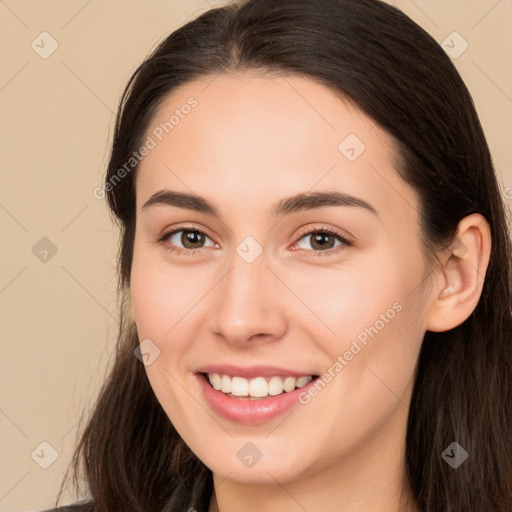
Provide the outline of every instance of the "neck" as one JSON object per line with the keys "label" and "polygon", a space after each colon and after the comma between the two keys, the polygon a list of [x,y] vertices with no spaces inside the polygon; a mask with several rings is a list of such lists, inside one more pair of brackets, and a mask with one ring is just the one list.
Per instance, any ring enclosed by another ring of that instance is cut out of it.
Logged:
{"label": "neck", "polygon": [[332,465],[297,479],[281,482],[274,480],[268,484],[251,484],[227,479],[217,474],[213,475],[215,490],[211,501],[210,512],[247,512],[257,510],[261,512],[296,512],[300,510],[320,510],[327,512],[420,512],[404,474],[405,433],[408,409],[400,402],[390,419],[359,446],[355,447]]}

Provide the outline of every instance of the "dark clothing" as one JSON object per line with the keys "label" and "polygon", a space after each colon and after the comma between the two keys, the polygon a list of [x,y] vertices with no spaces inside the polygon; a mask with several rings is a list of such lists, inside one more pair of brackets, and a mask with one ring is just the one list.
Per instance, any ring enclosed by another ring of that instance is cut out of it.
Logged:
{"label": "dark clothing", "polygon": [[[88,504],[84,503],[78,503],[70,505],[69,505],[51,509],[49,509],[41,512],[82,512],[86,510],[87,510],[86,505]],[[90,502],[89,505],[90,506]]]}

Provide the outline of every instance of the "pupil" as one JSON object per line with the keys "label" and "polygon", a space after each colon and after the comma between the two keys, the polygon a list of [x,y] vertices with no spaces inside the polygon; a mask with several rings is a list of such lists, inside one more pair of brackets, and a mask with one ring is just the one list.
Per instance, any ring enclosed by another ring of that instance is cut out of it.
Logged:
{"label": "pupil", "polygon": [[185,237],[184,238],[184,244],[186,247],[186,243],[190,243],[193,245],[199,243],[201,238],[201,234],[197,232],[193,231],[189,231],[184,233]]}
{"label": "pupil", "polygon": [[313,245],[317,244],[322,248],[332,245],[325,241],[326,238],[332,238],[330,234],[324,233],[317,233],[313,238]]}

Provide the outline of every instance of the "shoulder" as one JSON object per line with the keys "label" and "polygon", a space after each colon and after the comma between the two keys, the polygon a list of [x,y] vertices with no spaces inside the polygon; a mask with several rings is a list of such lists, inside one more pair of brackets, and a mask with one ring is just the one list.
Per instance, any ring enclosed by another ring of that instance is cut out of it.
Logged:
{"label": "shoulder", "polygon": [[56,508],[45,510],[41,512],[93,512],[93,502],[83,502],[81,503],[77,503]]}

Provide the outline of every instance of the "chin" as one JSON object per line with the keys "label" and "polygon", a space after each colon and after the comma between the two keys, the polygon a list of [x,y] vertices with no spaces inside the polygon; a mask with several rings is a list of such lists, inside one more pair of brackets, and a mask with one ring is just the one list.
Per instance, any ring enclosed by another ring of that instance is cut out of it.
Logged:
{"label": "chin", "polygon": [[[228,441],[229,447],[217,444],[208,450],[200,449],[195,453],[213,473],[229,480],[248,484],[275,485],[276,481],[282,484],[301,478],[311,467],[301,450],[296,447],[286,446],[281,443],[282,450],[274,450],[271,446],[266,446],[264,438],[260,442],[256,439],[254,443],[249,440],[235,438]],[[256,445],[260,447],[258,456]],[[220,452],[224,453],[222,457],[218,457]]]}

